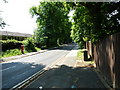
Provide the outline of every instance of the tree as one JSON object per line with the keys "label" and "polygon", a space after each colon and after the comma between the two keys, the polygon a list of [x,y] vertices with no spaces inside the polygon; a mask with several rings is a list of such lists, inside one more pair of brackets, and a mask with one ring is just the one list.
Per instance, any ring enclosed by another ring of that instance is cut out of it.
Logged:
{"label": "tree", "polygon": [[74,22],[72,23],[73,27],[72,25],[72,31],[71,35],[74,41],[78,43],[80,42],[91,41],[94,43],[99,40],[109,35],[113,34],[117,32],[119,32],[120,20],[119,22],[120,18],[120,6],[119,8],[120,3],[119,2],[115,2],[105,3],[104,2],[98,3],[97,2],[91,3],[81,3],[79,2],[75,4],[71,4],[74,6],[72,6],[75,11],[74,16],[73,14],[73,18]]}
{"label": "tree", "polygon": [[70,2],[65,3],[55,2],[43,2],[37,7],[32,7],[30,10],[30,11],[33,16],[35,15],[37,16],[37,20],[38,28],[35,32],[36,32],[35,36],[36,38],[36,42],[38,42],[48,47],[52,45],[55,45],[65,43],[66,40],[68,42],[70,39],[70,30],[71,24],[68,19],[68,16],[67,16],[70,11],[71,10],[75,10],[73,17],[72,27],[71,36],[73,40],[77,43],[82,43],[82,44],[87,41],[92,41],[92,43],[94,43],[107,36],[115,33],[119,32],[120,20],[120,5],[119,1],[117,2],[100,2],[102,3],[94,2],[90,3],[82,2],[76,2],[78,3]]}
{"label": "tree", "polygon": [[55,46],[59,44],[66,43],[70,42],[70,38],[71,24],[69,21],[68,16],[67,16],[69,12],[69,9],[65,7],[66,3],[54,2],[41,2],[39,6],[37,7],[32,7],[30,10],[30,14],[31,12],[32,16],[37,16],[37,22],[36,20],[38,28],[35,31],[35,42],[41,45],[42,46],[44,46],[48,47]]}
{"label": "tree", "polygon": [[[71,36],[74,41],[80,45],[81,43],[82,45],[86,42],[84,41],[87,41],[92,39],[92,34],[91,33],[93,29],[94,26],[93,25],[92,18],[89,14],[89,13],[88,9],[84,6],[76,6],[75,11],[73,17],[74,22],[72,23],[72,27]],[[79,5],[79,4],[80,3],[76,4]]]}
{"label": "tree", "polygon": [[[1,16],[0,16],[0,27],[3,29],[4,28],[6,24],[3,20]],[[8,3],[8,1],[7,0],[3,0],[4,3]],[[1,15],[1,11],[2,12],[0,9],[0,15]]]}
{"label": "tree", "polygon": [[0,27],[3,29],[4,28],[6,24],[0,16]]}

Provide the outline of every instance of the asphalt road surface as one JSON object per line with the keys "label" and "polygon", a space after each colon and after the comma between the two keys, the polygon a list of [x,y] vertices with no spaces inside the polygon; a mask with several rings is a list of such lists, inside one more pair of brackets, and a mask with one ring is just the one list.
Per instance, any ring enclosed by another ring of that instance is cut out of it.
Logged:
{"label": "asphalt road surface", "polygon": [[49,50],[43,53],[41,53],[34,55],[18,59],[2,63],[1,62],[2,66],[2,70],[0,70],[0,73],[2,73],[2,88],[11,88],[21,82],[37,72],[41,70],[47,66],[51,64],[57,60],[58,59],[65,56],[66,55],[70,52],[73,47],[74,49],[75,44],[68,44],[70,45],[66,45],[66,46],[51,50]]}

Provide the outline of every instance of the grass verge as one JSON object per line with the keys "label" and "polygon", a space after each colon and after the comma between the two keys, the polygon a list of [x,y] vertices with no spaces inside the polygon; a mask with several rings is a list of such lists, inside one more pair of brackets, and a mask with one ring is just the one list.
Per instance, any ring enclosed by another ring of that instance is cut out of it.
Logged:
{"label": "grass verge", "polygon": [[[79,51],[77,53],[77,60],[84,60],[84,52],[82,52],[86,49],[79,49]],[[94,60],[90,61],[85,61],[83,62],[89,65],[90,64],[94,65],[92,64],[94,64]],[[89,56],[88,57],[89,59]]]}
{"label": "grass verge", "polygon": [[[3,58],[12,56],[21,55],[22,54],[20,49],[13,49],[9,50],[4,51],[6,52],[1,52],[0,58]],[[28,53],[25,49],[24,53]]]}
{"label": "grass verge", "polygon": [[77,53],[77,60],[83,60],[84,59],[83,54],[83,49],[79,49],[79,51]]}
{"label": "grass verge", "polygon": [[[1,52],[0,57],[1,58],[10,57],[11,56],[22,55],[21,50],[19,49],[11,49],[9,50],[4,51],[6,52]],[[36,50],[39,51],[42,49],[35,47]],[[28,51],[24,50],[24,53],[30,53]]]}

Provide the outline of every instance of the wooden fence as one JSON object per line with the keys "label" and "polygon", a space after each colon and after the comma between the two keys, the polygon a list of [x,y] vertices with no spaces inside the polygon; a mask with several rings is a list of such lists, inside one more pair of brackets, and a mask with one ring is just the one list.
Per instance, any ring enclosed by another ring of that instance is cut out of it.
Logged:
{"label": "wooden fence", "polygon": [[99,41],[98,43],[93,45],[93,44],[90,43],[92,42],[88,42],[86,43],[86,47],[88,50],[88,54],[91,55],[94,60],[96,64],[97,69],[100,71],[103,77],[110,86],[116,88],[114,87],[118,88],[119,87],[120,89],[120,33],[118,33],[113,35],[112,35],[104,39]]}

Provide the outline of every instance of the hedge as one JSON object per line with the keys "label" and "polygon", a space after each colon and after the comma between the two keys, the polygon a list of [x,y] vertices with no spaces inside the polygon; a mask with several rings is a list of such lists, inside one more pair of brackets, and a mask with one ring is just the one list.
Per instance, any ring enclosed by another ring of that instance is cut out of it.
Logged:
{"label": "hedge", "polygon": [[18,41],[13,39],[14,40],[0,40],[0,45],[2,45],[2,51],[11,50],[9,49],[14,49],[18,48],[19,49],[21,47],[22,43],[22,41]]}

